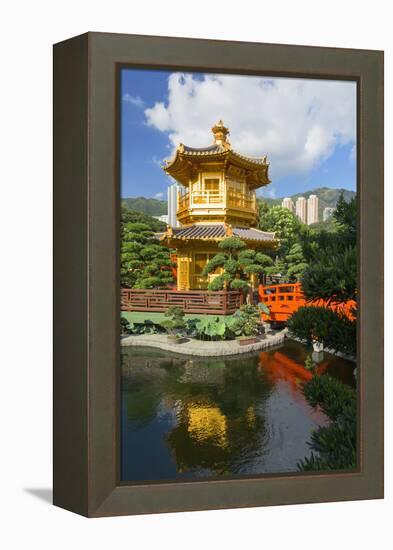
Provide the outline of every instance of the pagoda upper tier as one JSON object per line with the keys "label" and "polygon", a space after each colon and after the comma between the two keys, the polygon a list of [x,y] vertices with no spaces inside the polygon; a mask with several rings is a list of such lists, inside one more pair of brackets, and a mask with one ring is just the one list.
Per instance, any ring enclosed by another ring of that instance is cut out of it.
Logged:
{"label": "pagoda upper tier", "polygon": [[173,158],[167,161],[163,169],[185,188],[179,194],[177,216],[181,224],[226,222],[236,224],[255,225],[257,220],[257,207],[255,190],[270,183],[268,172],[269,166],[266,156],[252,158],[241,154],[233,150],[227,138],[229,131],[221,120],[212,128],[214,143],[204,148],[195,148],[179,144]]}
{"label": "pagoda upper tier", "polygon": [[271,183],[268,175],[269,163],[266,156],[256,157],[251,157],[243,155],[233,150],[227,138],[229,131],[220,120],[212,129],[214,137],[214,144],[201,148],[193,148],[180,143],[173,158],[164,162],[167,162],[163,169],[176,180],[185,186],[189,186],[196,174],[204,164],[216,163],[228,172],[232,167],[237,168],[251,189],[256,189]]}

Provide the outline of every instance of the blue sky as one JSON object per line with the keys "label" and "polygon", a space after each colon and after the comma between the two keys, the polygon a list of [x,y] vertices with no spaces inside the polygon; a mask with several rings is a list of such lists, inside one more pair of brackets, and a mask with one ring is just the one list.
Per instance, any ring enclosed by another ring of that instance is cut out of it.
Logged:
{"label": "blue sky", "polygon": [[122,69],[121,81],[121,192],[123,197],[135,197],[139,196],[165,198],[169,179],[160,167],[163,159],[170,158],[179,142],[196,147],[212,144],[211,126],[221,117],[231,130],[230,139],[233,148],[243,154],[254,156],[267,155],[271,163],[270,172],[272,183],[262,191],[265,196],[280,197],[324,186],[356,190],[356,164],[354,152],[356,148],[356,89],[354,83],[316,80],[250,77],[227,75],[184,74],[150,70]]}

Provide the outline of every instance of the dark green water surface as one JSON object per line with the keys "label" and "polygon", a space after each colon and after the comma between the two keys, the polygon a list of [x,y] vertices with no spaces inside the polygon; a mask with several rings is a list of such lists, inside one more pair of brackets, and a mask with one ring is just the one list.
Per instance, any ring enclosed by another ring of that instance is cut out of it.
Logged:
{"label": "dark green water surface", "polygon": [[[302,344],[288,340],[284,345],[276,349],[233,358],[191,358],[149,348],[122,348],[121,451],[121,480],[129,481],[199,479],[209,477],[291,472],[297,471],[297,462],[311,453],[308,444],[311,431],[319,425],[327,425],[327,420],[321,411],[312,409],[305,400],[301,386],[311,376],[303,366],[308,352]],[[317,357],[319,372],[326,372],[353,386],[353,363],[325,353]]]}

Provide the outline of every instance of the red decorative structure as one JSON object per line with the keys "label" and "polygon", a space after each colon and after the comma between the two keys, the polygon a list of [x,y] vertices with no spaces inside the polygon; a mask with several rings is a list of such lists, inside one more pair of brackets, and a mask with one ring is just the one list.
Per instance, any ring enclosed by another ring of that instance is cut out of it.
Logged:
{"label": "red decorative structure", "polygon": [[259,300],[264,303],[269,307],[270,313],[266,314],[262,313],[262,317],[264,321],[279,322],[286,322],[290,316],[303,306],[314,307],[325,307],[342,314],[353,320],[355,319],[354,310],[356,307],[356,302],[352,300],[342,303],[335,303],[331,301],[321,300],[306,300],[302,291],[300,283],[292,283],[287,284],[282,284],[266,286],[259,285]]}

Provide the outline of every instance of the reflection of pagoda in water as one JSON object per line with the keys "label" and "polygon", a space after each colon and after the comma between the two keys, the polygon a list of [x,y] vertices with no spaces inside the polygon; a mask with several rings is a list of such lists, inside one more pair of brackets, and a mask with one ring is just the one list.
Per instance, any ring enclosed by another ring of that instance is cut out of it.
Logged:
{"label": "reflection of pagoda in water", "polygon": [[211,258],[219,251],[218,243],[229,236],[236,236],[245,242],[250,249],[270,249],[275,247],[277,243],[273,233],[264,232],[255,228],[258,218],[258,207],[256,197],[256,189],[270,184],[268,173],[269,166],[266,157],[250,158],[235,152],[227,139],[229,131],[220,120],[212,129],[215,143],[204,148],[193,148],[180,144],[177,149],[175,155],[163,169],[180,184],[182,189],[178,196],[177,217],[181,227],[169,227],[161,238],[164,244],[177,250],[177,290],[185,290],[206,288],[211,278],[218,274],[212,274],[208,277],[202,277],[203,269]]}
{"label": "reflection of pagoda in water", "polygon": [[[243,457],[258,454],[264,439],[266,428],[261,410],[272,389],[270,383],[259,373],[254,358],[245,358],[241,361],[213,362],[205,369],[198,361],[190,360],[184,364],[184,370],[172,390],[175,401],[167,400],[168,407],[176,406],[177,423],[167,435],[167,442],[175,458],[178,471],[182,473],[206,469],[219,474],[229,472],[241,467]],[[239,376],[241,372],[243,379],[239,386]]]}

